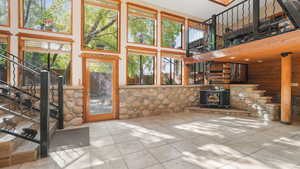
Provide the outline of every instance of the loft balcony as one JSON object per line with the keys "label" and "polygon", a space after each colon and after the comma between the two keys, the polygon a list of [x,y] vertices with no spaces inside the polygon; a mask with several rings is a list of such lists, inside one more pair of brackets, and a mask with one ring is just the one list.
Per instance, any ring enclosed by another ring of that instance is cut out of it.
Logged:
{"label": "loft balcony", "polygon": [[[300,28],[300,2],[293,0],[245,0],[220,13],[212,16],[211,18],[201,23],[200,23],[203,30],[203,36],[197,40],[193,41],[188,40],[187,44],[188,44],[186,63],[193,63],[200,62],[205,60],[230,61],[237,56],[246,54],[249,56],[249,52],[256,54],[269,51],[268,55],[275,52],[284,52],[279,49],[290,51],[289,50],[293,49],[297,50],[296,45],[299,45],[299,31],[296,29]],[[240,60],[236,60],[236,62],[242,62],[241,57]],[[275,43],[279,41],[281,43]]]}

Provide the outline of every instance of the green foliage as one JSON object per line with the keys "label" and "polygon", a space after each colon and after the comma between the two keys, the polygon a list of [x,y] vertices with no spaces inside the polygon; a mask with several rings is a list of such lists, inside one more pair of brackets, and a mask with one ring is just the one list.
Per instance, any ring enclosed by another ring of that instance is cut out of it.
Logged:
{"label": "green foliage", "polygon": [[84,47],[87,49],[99,49],[111,51],[117,51],[118,49],[118,21],[117,23],[118,15],[118,11],[104,8],[96,6],[86,5],[85,6],[85,15],[84,36]]}
{"label": "green foliage", "polygon": [[88,68],[89,66],[89,71],[92,72],[102,73],[111,74],[112,72],[112,66],[114,66],[110,63],[103,62],[99,62],[91,61],[90,63],[89,61]]}
{"label": "green foliage", "polygon": [[155,37],[155,22],[153,19],[141,17],[139,16],[129,15],[128,20],[128,34],[129,42],[136,42],[150,45],[154,45]]}
{"label": "green foliage", "polygon": [[8,23],[8,0],[0,0],[0,25],[7,25]]}
{"label": "green foliage", "polygon": [[154,64],[153,56],[140,55],[134,54],[129,54],[128,59],[128,77],[130,81],[132,81],[133,84],[140,84],[140,79],[142,84],[148,84],[146,85],[153,84]]}
{"label": "green foliage", "polygon": [[[163,47],[178,48],[182,47],[182,41],[181,37],[182,33],[182,24],[180,23],[175,22],[170,20],[164,19],[162,22],[162,29],[163,27],[162,36],[162,45]],[[177,45],[177,41],[179,38],[179,42]]]}
{"label": "green foliage", "polygon": [[61,32],[70,33],[71,31],[71,0],[24,0],[24,11],[23,15],[24,27],[27,28],[57,32]]}
{"label": "green foliage", "polygon": [[[4,59],[0,59],[0,68],[2,68],[6,67],[6,61]],[[7,50],[8,46],[8,44],[6,43],[0,43],[0,49]],[[6,53],[1,51],[0,52],[1,55],[6,55]]]}

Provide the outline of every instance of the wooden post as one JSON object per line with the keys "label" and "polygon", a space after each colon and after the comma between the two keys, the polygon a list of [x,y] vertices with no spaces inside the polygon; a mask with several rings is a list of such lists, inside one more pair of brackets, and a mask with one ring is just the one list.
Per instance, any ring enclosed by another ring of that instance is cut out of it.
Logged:
{"label": "wooden post", "polygon": [[189,65],[185,64],[184,63],[183,72],[183,85],[185,86],[189,85],[189,79],[190,69]]}
{"label": "wooden post", "polygon": [[292,81],[292,53],[284,53],[280,55],[282,55],[281,62],[281,122],[285,124],[291,124],[292,120],[291,118],[292,116],[292,85],[291,87]]}

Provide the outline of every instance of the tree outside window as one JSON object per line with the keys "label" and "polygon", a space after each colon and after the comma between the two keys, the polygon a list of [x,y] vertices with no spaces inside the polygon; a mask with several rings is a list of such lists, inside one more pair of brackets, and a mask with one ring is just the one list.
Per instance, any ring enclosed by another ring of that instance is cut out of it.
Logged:
{"label": "tree outside window", "polygon": [[8,25],[9,23],[9,4],[8,6],[9,1],[7,0],[0,0],[0,25]]}
{"label": "tree outside window", "polygon": [[142,8],[131,4],[128,4],[128,42],[139,43],[149,45],[155,45],[156,24],[157,11],[146,9],[140,9]]}
{"label": "tree outside window", "polygon": [[[119,48],[119,43],[118,30],[119,32],[118,23],[119,13],[118,9],[119,3],[115,1],[109,1],[101,0],[90,3],[86,0],[84,8],[85,8],[84,13],[85,14],[84,21],[84,31],[83,48],[89,50],[104,50],[109,51],[118,52]],[[111,8],[102,6],[103,4],[107,4],[104,6],[111,6]],[[100,5],[93,5],[98,3]]]}
{"label": "tree outside window", "polygon": [[160,82],[164,85],[181,85],[182,83],[182,62],[181,60],[169,57],[163,57],[162,60],[162,65],[161,76],[162,82]]}
{"label": "tree outside window", "polygon": [[150,55],[142,54],[129,53],[128,56],[128,69],[127,71],[128,85],[153,85],[154,83],[154,59],[155,57]]}
{"label": "tree outside window", "polygon": [[71,16],[72,0],[22,0],[23,9],[22,16],[22,26],[25,28],[33,29],[38,30],[55,32],[64,33],[71,33]]}
{"label": "tree outside window", "polygon": [[180,22],[176,20],[171,19],[163,16],[162,19],[162,35],[161,42],[162,47],[171,48],[181,49],[183,44],[183,40],[182,38],[183,34],[183,30],[184,20]]}
{"label": "tree outside window", "polygon": [[[29,64],[31,64],[26,66],[32,67],[31,66],[31,65],[47,70],[52,70],[50,71],[57,73],[55,74],[63,75],[65,80],[65,83],[70,83],[71,67],[71,45],[66,43],[50,42],[35,39],[33,40],[29,39],[31,40],[24,40],[24,49],[23,53],[25,62]],[[56,81],[51,81],[52,84],[56,84],[58,82]],[[26,84],[26,75],[25,73],[24,81]],[[50,80],[54,80],[56,79],[52,79]]]}

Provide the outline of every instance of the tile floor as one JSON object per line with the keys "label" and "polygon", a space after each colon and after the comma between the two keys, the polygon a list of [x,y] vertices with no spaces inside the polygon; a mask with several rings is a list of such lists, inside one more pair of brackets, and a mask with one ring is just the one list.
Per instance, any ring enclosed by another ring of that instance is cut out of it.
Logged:
{"label": "tile floor", "polygon": [[11,169],[217,169],[300,169],[300,126],[289,126],[283,125],[278,122],[266,122],[255,119],[244,118],[240,117],[231,117],[224,115],[217,115],[186,113],[179,113],[129,120],[100,122],[88,124],[90,127],[91,141],[91,145],[88,147],[73,149],[51,153],[49,158],[17,166],[11,167]]}

